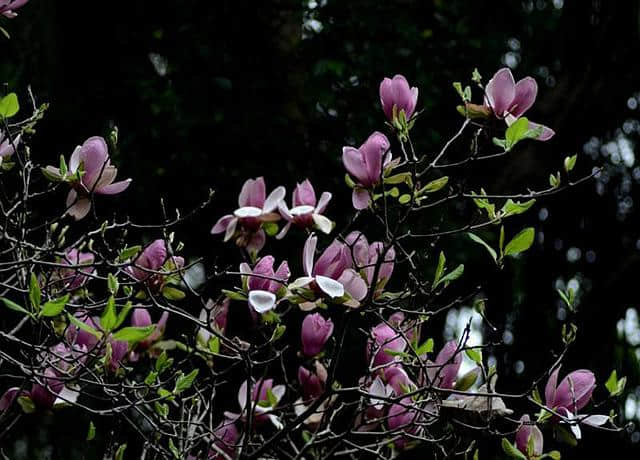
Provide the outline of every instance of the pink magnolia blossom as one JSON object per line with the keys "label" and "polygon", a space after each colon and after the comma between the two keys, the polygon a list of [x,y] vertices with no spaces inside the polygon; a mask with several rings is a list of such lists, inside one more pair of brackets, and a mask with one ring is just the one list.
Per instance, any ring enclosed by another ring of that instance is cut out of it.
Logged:
{"label": "pink magnolia blossom", "polygon": [[368,341],[367,352],[367,358],[369,362],[373,354],[373,367],[386,366],[394,362],[398,361],[398,357],[393,355],[393,352],[402,352],[406,349],[407,345],[406,341],[399,332],[387,324],[383,322],[371,329],[371,336]]}
{"label": "pink magnolia blossom", "polygon": [[240,264],[240,272],[243,273],[243,283],[246,283],[248,294],[248,303],[255,311],[261,314],[273,309],[276,305],[278,297],[277,293],[289,279],[290,273],[287,261],[283,261],[275,272],[273,267],[275,261],[272,256],[264,256],[256,264],[252,270],[247,263]]}
{"label": "pink magnolia blossom", "polygon": [[595,376],[591,371],[582,369],[570,373],[561,381],[559,385],[557,383],[560,366],[552,372],[545,388],[545,401],[547,407],[563,414],[570,413],[574,414],[587,405],[591,397],[596,385]]}
{"label": "pink magnolia blossom", "polygon": [[14,11],[25,5],[30,0],[0,0],[0,14],[6,17],[11,19],[16,17],[17,13]]}
{"label": "pink magnolia blossom", "polygon": [[240,437],[240,433],[234,421],[227,418],[225,418],[216,428],[213,433],[214,440],[208,454],[208,460],[222,460],[229,457],[234,458],[238,446],[238,442]]}
{"label": "pink magnolia blossom", "polygon": [[400,364],[385,367],[383,374],[386,381],[393,390],[396,396],[400,396],[411,390],[416,388],[416,386],[407,373]]}
{"label": "pink magnolia blossom", "polygon": [[[207,302],[205,306],[201,311],[199,318],[200,321],[208,323],[210,328],[223,336],[226,332],[230,301],[229,297],[225,297],[221,302],[217,303],[210,299]],[[207,345],[210,339],[214,337],[214,334],[204,327],[200,327],[197,334],[198,341],[203,345]]]}
{"label": "pink magnolia blossom", "polygon": [[321,396],[325,389],[325,384],[328,376],[326,368],[318,361],[314,361],[314,370],[310,370],[303,366],[300,366],[298,370],[298,379],[302,389],[303,401],[308,402]]}
{"label": "pink magnolia blossom", "polygon": [[58,395],[64,390],[64,384],[54,369],[50,368],[46,368],[42,375],[37,377],[37,381],[32,384],[30,390],[22,390],[18,387],[9,388],[0,398],[0,413],[9,409],[18,397],[26,397],[30,399],[37,409],[47,410],[52,408],[56,402]]}
{"label": "pink magnolia blossom", "polygon": [[248,252],[257,253],[263,248],[266,239],[264,231],[261,227],[263,222],[272,222],[280,220],[280,214],[276,212],[279,204],[285,197],[286,191],[283,186],[279,186],[266,197],[266,186],[263,176],[256,179],[248,179],[242,187],[238,200],[239,208],[235,210],[233,214],[226,215],[220,218],[211,230],[212,234],[224,233],[224,242],[228,241],[235,236],[238,246],[247,248]]}
{"label": "pink magnolia blossom", "polygon": [[68,268],[61,268],[57,271],[57,275],[63,284],[65,289],[69,291],[73,291],[78,289],[84,285],[96,271],[95,267],[91,266],[94,262],[95,258],[93,253],[79,251],[74,248],[66,251],[63,257],[57,262],[70,267]]}
{"label": "pink magnolia blossom", "polygon": [[334,327],[333,322],[329,319],[325,320],[320,313],[314,313],[312,314],[308,314],[303,321],[301,329],[301,340],[303,353],[307,356],[315,356],[321,351],[333,332]]}
{"label": "pink magnolia blossom", "polygon": [[[512,124],[519,118],[534,104],[538,90],[536,81],[531,77],[525,77],[516,83],[512,74],[509,68],[499,69],[487,84],[485,90],[485,107],[489,108],[496,117],[500,119],[504,119],[508,126]],[[555,133],[551,128],[529,121],[529,129],[533,130],[541,128],[541,132],[536,140],[545,141],[551,139]]]}
{"label": "pink magnolia blossom", "polygon": [[532,455],[537,458],[541,456],[543,452],[543,443],[544,441],[542,433],[535,423],[531,422],[528,415],[524,414],[520,420],[521,424],[516,433],[515,440],[517,449],[525,455],[528,455],[528,448],[529,440],[532,439],[533,450]]}
{"label": "pink magnolia blossom", "polygon": [[[72,324],[67,328],[66,337],[68,342],[80,347],[86,347],[88,352],[98,353],[102,355],[106,353],[106,348],[105,343],[105,339],[99,340],[97,336],[88,331],[78,328]],[[129,349],[128,341],[114,340],[110,333],[106,340],[111,349],[111,356],[108,365],[109,370],[114,371],[118,369],[127,356]],[[100,318],[96,316],[92,317],[82,313],[77,313],[76,317],[90,327],[100,332],[104,332],[100,324]]]}
{"label": "pink magnolia blossom", "polygon": [[406,121],[411,118],[415,110],[419,92],[418,88],[414,87],[410,87],[408,82],[404,76],[397,74],[392,79],[385,77],[380,84],[379,92],[381,104],[384,112],[389,121],[393,121],[393,108],[396,107],[397,114],[404,110]]}
{"label": "pink magnolia blossom", "polygon": [[162,270],[166,262],[171,260],[173,270],[168,271],[174,271],[184,266],[184,259],[179,256],[174,256],[169,258],[167,251],[167,245],[165,241],[161,239],[157,239],[151,243],[133,260],[132,265],[126,268],[126,271],[136,280],[140,282],[144,282],[149,288],[155,291],[160,291],[164,285],[169,274],[154,273]]}
{"label": "pink magnolia blossom", "polygon": [[[274,385],[273,379],[260,379],[256,382],[250,381],[244,381],[240,387],[238,393],[238,401],[241,411],[240,415],[228,412],[225,414],[228,418],[235,419],[239,417],[245,418],[248,410],[253,410],[253,420],[257,423],[262,423],[268,420],[277,428],[281,429],[283,425],[277,416],[273,413],[286,391],[285,385]],[[269,393],[274,400],[270,402]],[[246,401],[249,393],[250,400]]]}
{"label": "pink magnolia blossom", "polygon": [[445,389],[453,389],[457,376],[462,363],[462,355],[459,351],[457,342],[453,340],[446,343],[437,356],[435,362],[427,361],[427,376],[432,385],[438,388]]}
{"label": "pink magnolia blossom", "polygon": [[[392,404],[389,410],[387,422],[389,430],[394,431],[400,431],[409,434],[416,434],[420,428],[416,423],[420,420],[419,413],[414,407],[414,403],[411,397],[405,397],[398,403]],[[404,448],[409,438],[402,436],[394,440],[397,447]]]}
{"label": "pink magnolia blossom", "polygon": [[343,147],[343,153],[342,157],[343,163],[348,172],[358,182],[352,193],[352,202],[355,209],[360,210],[367,208],[371,201],[369,190],[380,183],[384,168],[391,162],[390,143],[386,136],[379,132],[375,132],[358,148],[347,146]]}
{"label": "pink magnolia blossom", "polygon": [[59,168],[47,165],[45,172],[47,176],[56,180],[68,181],[72,188],[67,197],[66,204],[67,208],[66,213],[78,220],[84,218],[88,213],[91,207],[91,194],[113,195],[121,193],[129,186],[131,179],[117,182],[113,182],[117,175],[117,168],[111,164],[107,145],[103,137],[95,136],[86,140],[82,146],[77,146],[70,158],[67,175],[63,175]]}
{"label": "pink magnolia blossom", "polygon": [[357,306],[367,295],[367,287],[365,282],[353,268],[348,246],[336,240],[323,252],[314,264],[317,237],[313,234],[306,240],[303,252],[303,268],[306,276],[296,279],[290,288],[298,288],[310,285],[329,297],[333,299],[342,297],[347,293],[355,303],[348,301],[347,305]]}
{"label": "pink magnolia blossom", "polygon": [[155,327],[152,333],[145,339],[137,344],[137,350],[143,350],[148,348],[160,339],[164,333],[169,314],[167,311],[164,311],[157,323],[153,323],[151,316],[147,308],[134,308],[131,318],[131,325],[135,327],[145,327],[153,325]]}
{"label": "pink magnolia blossom", "polygon": [[329,234],[333,226],[332,222],[326,217],[323,214],[333,195],[329,192],[323,192],[319,201],[317,201],[315,191],[310,181],[307,178],[304,182],[297,184],[292,197],[292,208],[288,209],[284,200],[280,201],[278,208],[282,216],[287,222],[276,238],[281,239],[287,234],[292,224],[301,228],[316,228],[324,233]]}
{"label": "pink magnolia blossom", "polygon": [[384,242],[373,242],[370,246],[366,237],[360,231],[353,231],[345,239],[346,244],[350,247],[355,268],[361,270],[364,274],[368,285],[375,288],[376,294],[380,294],[384,288],[392,274],[394,269],[395,254],[395,250],[392,246],[387,250],[384,256],[384,262],[381,263],[375,280],[373,279],[378,261],[385,248]]}
{"label": "pink magnolia blossom", "polygon": [[16,136],[12,139],[8,136],[5,136],[5,133],[0,129],[0,165],[3,158],[15,154],[16,150],[19,145],[21,140],[21,136],[20,134]]}

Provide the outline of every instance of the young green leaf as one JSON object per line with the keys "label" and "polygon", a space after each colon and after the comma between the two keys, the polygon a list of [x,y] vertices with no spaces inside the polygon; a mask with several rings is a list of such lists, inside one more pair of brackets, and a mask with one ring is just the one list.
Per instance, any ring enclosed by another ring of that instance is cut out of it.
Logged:
{"label": "young green leaf", "polygon": [[94,423],[91,421],[90,420],[88,431],[86,438],[87,441],[90,441],[94,439],[96,434],[96,429]]}
{"label": "young green leaf", "polygon": [[464,265],[460,264],[453,270],[442,277],[434,286],[434,288],[441,284],[445,285],[445,286],[450,282],[459,278],[463,274],[464,270]]}
{"label": "young green leaf", "polygon": [[67,314],[67,317],[72,324],[78,328],[93,335],[98,338],[101,338],[102,333],[70,314]]}
{"label": "young green leaf", "polygon": [[125,305],[120,311],[117,315],[115,323],[112,328],[113,329],[118,328],[126,319],[129,313],[132,308],[132,302],[128,301]]}
{"label": "young green leaf", "polygon": [[14,116],[19,110],[19,105],[17,95],[14,93],[10,93],[0,99],[0,117],[5,118],[9,118]]}
{"label": "young green leaf", "polygon": [[448,184],[449,178],[447,175],[442,177],[434,180],[428,183],[417,192],[418,196],[426,193],[433,193],[438,191],[445,187]]}
{"label": "young green leaf", "polygon": [[444,272],[444,268],[446,260],[445,254],[441,251],[439,254],[439,258],[434,277],[433,286],[435,287],[440,279],[442,275]]}
{"label": "young green leaf", "polygon": [[4,298],[0,298],[6,307],[17,312],[19,312],[31,316],[31,313],[27,310],[21,306],[14,302],[8,299],[3,297]]}
{"label": "young green leaf", "polygon": [[566,157],[564,160],[564,167],[566,172],[568,173],[572,170],[573,170],[577,161],[577,154],[575,155]]}
{"label": "young green leaf", "polygon": [[116,277],[111,273],[109,273],[108,276],[108,288],[109,292],[113,295],[116,295],[119,288],[119,283]]}
{"label": "young green leaf", "polygon": [[199,369],[195,369],[186,375],[181,374],[177,379],[175,387],[173,391],[174,394],[178,394],[186,390],[191,387],[197,375],[198,375]]}
{"label": "young green leaf", "polygon": [[32,272],[30,276],[29,293],[29,297],[31,304],[37,312],[40,308],[41,302],[41,292],[38,280],[36,275]]}
{"label": "young green leaf", "polygon": [[119,340],[126,341],[130,343],[136,343],[141,341],[148,337],[155,330],[155,325],[149,325],[151,326],[137,327],[125,327],[121,329],[113,334],[113,340]]}
{"label": "young green leaf", "polygon": [[481,365],[482,363],[482,351],[479,349],[470,348],[466,350],[466,352],[467,356],[473,361],[477,364]]}
{"label": "young green leaf", "polygon": [[467,234],[471,240],[485,247],[491,256],[495,263],[496,261],[497,263],[497,255],[495,250],[487,243],[478,236],[474,234],[469,232]]}
{"label": "young green leaf", "polygon": [[506,438],[502,438],[501,442],[503,451],[509,456],[516,459],[521,460],[527,460],[527,457],[521,452]]}
{"label": "young green leaf", "polygon": [[521,117],[508,127],[505,134],[506,140],[505,146],[506,150],[512,149],[518,142],[527,137],[529,123],[527,117]]}
{"label": "young green leaf", "polygon": [[507,244],[504,251],[505,256],[512,256],[520,253],[525,251],[530,248],[534,241],[535,231],[533,227],[529,227],[524,229],[520,232],[512,239]]}
{"label": "young green leaf", "polygon": [[429,338],[419,346],[419,347],[415,349],[415,353],[419,356],[432,352],[434,348],[434,340],[431,338]]}
{"label": "young green leaf", "polygon": [[115,460],[124,460],[124,453],[127,447],[127,444],[123,444],[119,446],[115,454],[114,459]]}
{"label": "young green leaf", "polygon": [[62,297],[55,299],[50,300],[43,305],[39,315],[43,316],[48,317],[53,317],[59,315],[63,311],[67,304],[69,300],[69,294],[67,294]]}
{"label": "young green leaf", "polygon": [[113,295],[111,295],[108,300],[100,319],[100,324],[105,331],[111,331],[115,326],[117,320],[115,304],[115,299]]}

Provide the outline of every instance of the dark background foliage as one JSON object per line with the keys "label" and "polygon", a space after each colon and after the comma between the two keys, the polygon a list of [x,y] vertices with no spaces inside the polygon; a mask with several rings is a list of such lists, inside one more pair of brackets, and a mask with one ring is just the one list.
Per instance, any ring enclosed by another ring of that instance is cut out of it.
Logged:
{"label": "dark background foliage", "polygon": [[[377,89],[381,78],[402,72],[420,91],[420,106],[426,110],[413,132],[419,151],[429,155],[457,130],[460,120],[452,81],[468,81],[475,66],[487,80],[497,68],[509,63],[517,78],[533,74],[541,87],[532,118],[553,127],[558,133],[550,143],[530,143],[490,168],[476,169],[474,181],[495,193],[521,193],[526,184],[538,190],[547,186],[549,172],[560,169],[564,156],[578,153],[578,173],[589,174],[595,165],[607,165],[603,176],[569,192],[540,201],[535,210],[506,230],[515,232],[524,223],[534,224],[539,232],[536,246],[520,261],[501,272],[488,270],[489,258],[462,239],[447,244],[449,260],[466,260],[469,287],[487,278],[488,316],[514,337],[502,350],[500,387],[504,391],[520,391],[552,361],[548,349],[560,349],[560,320],[566,316],[554,288],[572,279],[579,284],[578,339],[564,369],[593,368],[602,383],[614,367],[629,379],[626,414],[633,417],[639,376],[633,310],[638,304],[637,275],[639,255],[638,212],[640,169],[635,163],[634,152],[639,137],[640,2],[633,0],[483,0],[309,1],[198,0],[138,2],[32,0],[13,22],[4,21],[13,38],[4,42],[0,78],[26,102],[26,86],[30,84],[37,99],[52,104],[31,145],[50,164],[92,135],[106,135],[113,124],[119,126],[120,144],[115,160],[123,177],[134,177],[133,185],[119,198],[100,200],[101,212],[118,208],[140,222],[158,221],[161,198],[170,206],[187,210],[205,198],[209,187],[217,190],[213,206],[182,230],[187,254],[223,258],[228,249],[208,231],[218,217],[233,206],[244,179],[264,175],[270,189],[281,183],[289,188],[308,176],[319,190],[336,190],[328,214],[338,220],[350,210],[349,190],[342,184],[341,145],[358,144],[374,129],[384,130]],[[87,449],[76,452],[86,433],[83,425],[45,420],[44,431],[23,420],[9,452],[21,451],[29,439],[28,458],[72,458],[93,458]],[[621,458],[637,456],[640,433],[612,435],[585,431],[585,440],[563,458],[601,458],[615,446]],[[481,458],[491,458],[499,443],[491,442],[481,450]],[[617,322],[627,314],[626,336],[618,331]],[[455,223],[455,213],[443,221],[443,227]],[[602,386],[596,396],[605,398]]]}

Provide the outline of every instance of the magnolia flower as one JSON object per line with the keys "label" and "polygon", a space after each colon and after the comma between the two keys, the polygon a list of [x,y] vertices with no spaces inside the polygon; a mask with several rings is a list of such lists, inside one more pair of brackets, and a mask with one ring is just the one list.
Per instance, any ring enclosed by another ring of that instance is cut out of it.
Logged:
{"label": "magnolia flower", "polygon": [[[357,306],[359,301],[365,298],[367,293],[367,287],[365,282],[356,271],[351,268],[351,260],[348,247],[339,241],[335,241],[325,250],[314,264],[315,252],[318,238],[313,234],[306,240],[303,251],[303,268],[306,276],[297,279],[290,287],[294,289],[311,285],[312,289],[317,289],[332,299],[343,297],[346,293],[357,302],[347,301],[346,305]],[[315,303],[307,302],[301,305],[301,309],[315,309]]]}
{"label": "magnolia flower", "polygon": [[[4,132],[0,129],[0,165],[4,157],[10,156],[16,153],[16,150],[19,145],[21,138],[20,134],[12,139],[10,137],[6,136]],[[0,6],[2,1],[0,0]]]}
{"label": "magnolia flower", "polygon": [[220,460],[235,456],[235,452],[237,447],[240,434],[233,420],[225,418],[216,428],[213,433],[214,440],[208,454],[208,460]]}
{"label": "magnolia flower", "polygon": [[308,401],[313,400],[319,397],[323,394],[325,388],[325,384],[328,376],[326,368],[318,361],[314,361],[314,370],[309,370],[303,366],[300,366],[298,370],[298,379],[302,389],[303,400]]}
{"label": "magnolia flower", "polygon": [[462,363],[462,355],[458,349],[458,344],[454,339],[445,344],[437,356],[435,362],[428,361],[426,362],[428,381],[435,387],[443,389],[451,389],[454,387],[456,378]]}
{"label": "magnolia flower", "polygon": [[[256,383],[244,381],[240,387],[238,394],[238,401],[241,411],[240,417],[246,417],[245,413],[250,407],[253,412],[253,420],[257,423],[262,423],[268,419],[276,428],[281,429],[283,426],[278,417],[273,414],[273,412],[285,393],[286,389],[285,385],[273,385],[273,379],[259,379]],[[238,414],[226,413],[227,417],[234,419],[238,418]],[[250,401],[246,401],[249,393]]]}
{"label": "magnolia flower", "polygon": [[367,359],[371,362],[371,355],[374,354],[373,363],[373,367],[385,366],[399,359],[392,354],[402,352],[406,349],[407,343],[400,333],[387,324],[383,322],[371,329],[371,337],[368,341],[367,352]]}
{"label": "magnolia flower", "polygon": [[137,344],[137,349],[142,350],[148,348],[162,337],[164,333],[169,314],[167,311],[164,311],[157,323],[153,323],[149,312],[147,308],[134,308],[131,318],[131,325],[135,327],[140,327],[155,326],[152,333],[145,339]]}
{"label": "magnolia flower", "polygon": [[90,266],[94,263],[95,258],[93,253],[87,252],[81,252],[76,249],[68,249],[63,258],[59,259],[58,263],[69,266],[71,268],[61,268],[57,271],[57,275],[64,285],[64,289],[71,291],[77,290],[87,282],[91,275],[95,274],[95,267]]}
{"label": "magnolia flower", "polygon": [[[227,322],[230,300],[227,296],[219,303],[215,303],[210,298],[201,312],[199,317],[199,321],[208,323],[210,328],[223,336],[226,332]],[[214,337],[214,334],[204,327],[200,327],[197,334],[197,338],[200,343],[204,345],[207,345],[210,339]]]}
{"label": "magnolia flower", "polygon": [[290,273],[287,261],[281,263],[276,271],[273,270],[274,260],[273,256],[264,256],[256,264],[252,270],[247,263],[240,264],[240,272],[243,273],[243,283],[248,291],[248,303],[257,313],[264,313],[274,308],[276,304],[278,292],[289,279]]}
{"label": "magnolia flower", "polygon": [[278,239],[282,239],[288,232],[292,224],[302,228],[310,228],[315,227],[324,233],[329,234],[333,226],[332,222],[326,216],[322,215],[333,195],[329,192],[323,192],[319,201],[317,201],[315,191],[308,179],[303,182],[296,185],[292,198],[292,208],[288,209],[284,200],[280,201],[278,208],[280,213],[287,223],[276,237]]}
{"label": "magnolia flower", "polygon": [[169,274],[153,273],[160,271],[168,260],[171,260],[173,267],[168,267],[175,269],[170,271],[174,271],[184,266],[184,259],[178,256],[168,257],[166,242],[161,239],[157,239],[150,244],[133,260],[132,265],[125,269],[136,281],[143,282],[151,289],[155,291],[160,291],[164,285]]}
{"label": "magnolia flower", "polygon": [[[91,332],[78,328],[72,324],[67,329],[66,337],[69,343],[75,344],[80,347],[86,347],[88,352],[98,353],[102,355],[106,353],[106,349],[105,342],[111,349],[110,359],[108,365],[109,370],[114,371],[118,369],[125,358],[129,350],[129,345],[127,341],[118,340],[114,340],[110,334],[106,339],[100,339]],[[100,318],[87,316],[86,314],[76,314],[77,318],[91,328],[100,332],[104,332],[100,324]]]}
{"label": "magnolia flower", "polygon": [[[356,420],[356,426],[358,431],[370,431],[378,427],[384,415],[385,403],[388,398],[392,398],[394,394],[393,388],[389,385],[384,383],[380,376],[376,376],[371,383],[366,389],[368,396],[368,405],[363,415]],[[361,385],[365,382],[361,381]]]}
{"label": "magnolia flower", "polygon": [[390,142],[384,134],[375,131],[358,149],[348,146],[343,147],[343,153],[342,157],[343,163],[349,174],[355,178],[357,183],[353,190],[352,197],[352,202],[355,209],[360,210],[367,208],[371,201],[369,190],[381,182],[384,168],[391,162]]}
{"label": "magnolia flower", "polygon": [[529,456],[528,448],[530,439],[533,447],[532,457],[539,458],[543,452],[543,435],[542,433],[535,423],[531,423],[529,416],[525,414],[520,419],[521,424],[516,433],[515,440],[517,449],[525,455]]}
{"label": "magnolia flower", "polygon": [[[498,119],[505,119],[507,125],[511,125],[519,118],[534,104],[537,94],[537,82],[531,77],[525,77],[516,83],[512,74],[509,68],[501,68],[496,73],[487,84],[485,90],[485,107],[489,108]],[[529,130],[541,129],[541,133],[538,135],[537,140],[544,141],[551,139],[555,133],[551,128],[529,121]]]}
{"label": "magnolia flower", "polygon": [[0,14],[6,17],[11,19],[17,16],[17,13],[14,11],[25,5],[30,0],[0,0]]}
{"label": "magnolia flower", "polygon": [[301,340],[303,353],[308,356],[315,356],[320,352],[332,334],[334,326],[330,319],[326,320],[318,313],[308,314],[303,321],[301,329]]}
{"label": "magnolia flower", "polygon": [[41,359],[43,364],[50,368],[54,369],[60,376],[67,376],[72,375],[86,362],[87,356],[87,347],[76,343],[69,345],[63,342],[60,342],[52,347],[46,352],[42,354]]}
{"label": "magnolia flower", "polygon": [[33,383],[29,391],[16,387],[9,388],[0,398],[0,412],[8,410],[18,397],[27,397],[32,401],[36,408],[46,410],[52,408],[58,399],[58,395],[62,392],[64,385],[55,370],[47,368],[42,375],[38,377],[38,382]]}
{"label": "magnolia flower", "polygon": [[95,136],[86,140],[82,146],[77,146],[70,158],[67,174],[63,174],[58,167],[48,166],[43,170],[46,176],[53,180],[68,182],[72,188],[67,197],[66,204],[67,208],[66,213],[79,220],[87,215],[91,207],[91,194],[97,194],[112,195],[120,193],[129,186],[131,179],[113,183],[117,174],[117,168],[111,164],[107,145],[103,137]]}
{"label": "magnolia flower", "polygon": [[280,220],[280,214],[275,212],[280,202],[284,199],[286,192],[284,187],[280,186],[275,189],[266,198],[266,188],[264,178],[260,177],[256,179],[248,179],[242,187],[238,200],[239,208],[232,214],[221,217],[211,230],[212,234],[224,233],[225,242],[236,236],[236,244],[241,247],[246,247],[249,252],[258,253],[264,245],[266,237],[264,231],[261,227],[263,222],[272,222]]}
{"label": "magnolia flower", "polygon": [[391,79],[385,77],[380,84],[379,92],[381,104],[386,117],[393,122],[393,118],[394,106],[397,114],[404,110],[406,121],[411,118],[415,110],[419,93],[418,88],[414,87],[410,88],[409,84],[404,76],[398,74]]}
{"label": "magnolia flower", "polygon": [[[400,431],[410,434],[416,434],[419,428],[416,422],[419,422],[419,413],[414,407],[414,403],[411,397],[405,397],[398,403],[393,404],[389,410],[387,421],[388,428],[392,431]],[[406,445],[408,438],[403,436],[398,438],[394,441],[397,447],[402,448]]]}
{"label": "magnolia flower", "polygon": [[393,390],[396,396],[400,396],[417,387],[415,384],[410,378],[400,364],[394,365],[385,368],[383,374],[386,381]]}
{"label": "magnolia flower", "polygon": [[346,236],[345,241],[351,249],[353,259],[355,267],[363,272],[370,288],[374,285],[376,294],[380,294],[394,271],[395,250],[392,246],[387,250],[384,256],[384,262],[380,264],[376,279],[373,280],[380,255],[384,252],[385,246],[383,242],[374,242],[370,246],[366,238],[360,231],[355,231]]}

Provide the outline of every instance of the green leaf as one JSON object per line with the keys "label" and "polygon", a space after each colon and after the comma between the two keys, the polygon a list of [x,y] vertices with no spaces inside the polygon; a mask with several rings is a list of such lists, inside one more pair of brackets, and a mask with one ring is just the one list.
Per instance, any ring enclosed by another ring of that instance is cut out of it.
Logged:
{"label": "green leaf", "polygon": [[478,84],[481,83],[482,79],[481,75],[476,67],[473,71],[472,74],[472,81]]}
{"label": "green leaf", "polygon": [[59,164],[59,168],[60,172],[63,177],[67,175],[68,171],[68,167],[65,159],[63,155],[60,155]]}
{"label": "green leaf", "polygon": [[9,93],[0,100],[0,117],[5,118],[9,118],[14,116],[19,110],[19,105],[17,95],[14,93]]}
{"label": "green leaf", "polygon": [[516,215],[521,214],[525,212],[532,207],[536,200],[534,199],[521,203],[522,202],[515,202],[509,198],[503,206],[501,210],[504,216],[504,217]]}
{"label": "green leaf", "polygon": [[551,174],[549,177],[549,183],[551,187],[556,188],[560,185],[561,181],[559,173],[558,173],[555,175]]}
{"label": "green leaf", "polygon": [[418,196],[426,193],[433,193],[438,191],[445,187],[448,184],[449,178],[447,175],[442,177],[434,180],[430,182],[423,187],[418,191]]}
{"label": "green leaf", "polygon": [[12,301],[8,299],[3,297],[4,298],[0,298],[6,307],[10,309],[31,316],[33,315],[27,310],[21,306]]}
{"label": "green leaf", "polygon": [[87,441],[90,441],[94,439],[96,434],[96,429],[94,423],[91,421],[90,420],[88,431],[86,438]]}
{"label": "green leaf", "polygon": [[400,173],[387,177],[384,178],[384,183],[387,184],[398,184],[405,183],[409,185],[413,184],[412,183],[411,176],[413,175],[409,172],[402,172],[404,173]]}
{"label": "green leaf", "polygon": [[411,195],[409,194],[403,194],[398,198],[398,202],[401,204],[406,204],[410,202],[411,200]]}
{"label": "green leaf", "polygon": [[150,385],[154,384],[158,376],[158,373],[155,371],[150,371],[148,375],[146,377],[144,381],[144,382],[146,385]]}
{"label": "green leaf", "polygon": [[115,454],[114,459],[115,460],[123,460],[124,458],[124,453],[127,447],[127,444],[123,444],[119,446]]}
{"label": "green leaf", "polygon": [[554,427],[557,437],[559,440],[573,447],[577,446],[577,441],[573,434],[562,425],[556,424]]}
{"label": "green leaf", "polygon": [[157,359],[155,364],[155,368],[156,370],[159,374],[163,372],[167,369],[172,366],[173,362],[173,358],[169,358],[167,352],[163,351]]}
{"label": "green leaf", "polygon": [[464,270],[464,265],[460,264],[452,271],[443,276],[434,286],[434,288],[441,284],[444,284],[445,286],[450,282],[457,279],[463,274]]}
{"label": "green leaf", "polygon": [[541,396],[539,391],[537,387],[535,387],[532,393],[532,398],[539,404],[543,404]]}
{"label": "green leaf", "polygon": [[162,290],[162,294],[166,299],[171,300],[180,300],[185,299],[186,295],[182,290],[169,286],[165,286]]}
{"label": "green leaf", "polygon": [[467,349],[466,348],[466,353],[469,358],[477,364],[481,365],[482,363],[482,351],[478,349],[471,348]]}
{"label": "green leaf", "polygon": [[467,391],[476,381],[481,370],[477,367],[469,371],[459,378],[456,379],[455,386],[454,390],[463,391]]}
{"label": "green leaf", "polygon": [[125,327],[121,329],[113,334],[113,340],[119,340],[126,341],[130,343],[136,343],[141,341],[148,337],[155,329],[156,325],[148,325],[150,326],[138,327]]}
{"label": "green leaf", "polygon": [[70,314],[66,314],[70,322],[78,328],[93,335],[98,338],[102,338],[102,333],[85,323],[84,322],[79,320],[74,316]]}
{"label": "green leaf", "polygon": [[169,449],[172,453],[173,457],[177,459],[183,458],[179,450],[175,445],[173,441],[173,439],[169,439],[168,445]]}
{"label": "green leaf", "polygon": [[491,256],[495,263],[496,261],[497,263],[497,255],[495,250],[487,243],[478,236],[474,234],[469,232],[470,233],[467,233],[470,239],[479,244],[483,245],[487,250]]}
{"label": "green leaf", "polygon": [[157,401],[156,401],[154,405],[156,413],[158,413],[162,418],[166,418],[168,416],[169,412],[169,406],[165,403],[161,403]]}
{"label": "green leaf", "polygon": [[577,154],[572,156],[567,156],[564,160],[564,167],[566,172],[568,173],[572,170],[573,170],[576,164],[577,160]]}
{"label": "green leaf", "polygon": [[211,352],[215,354],[218,354],[220,349],[220,341],[219,337],[215,336],[210,339],[208,343],[208,347]]}
{"label": "green leaf", "polygon": [[267,388],[267,400],[268,402],[270,407],[274,407],[278,404],[278,400],[277,398],[272,391],[270,387],[268,390]]}
{"label": "green leaf", "polygon": [[529,120],[525,117],[521,117],[515,121],[512,125],[508,127],[505,134],[506,140],[505,144],[506,150],[509,150],[515,146],[518,142],[527,137],[528,132]]}
{"label": "green leaf", "polygon": [[41,301],[41,292],[38,280],[35,274],[32,271],[30,278],[29,293],[29,297],[31,304],[35,309],[36,311],[40,309]]}
{"label": "green leaf", "polygon": [[17,397],[17,401],[24,413],[29,414],[35,412],[36,408],[35,404],[32,399],[28,396],[24,395]]}
{"label": "green leaf", "polygon": [[533,243],[535,235],[535,231],[533,227],[528,227],[519,232],[512,240],[507,243],[506,247],[504,252],[505,256],[512,256],[520,253],[525,251],[530,248]]}
{"label": "green leaf", "polygon": [[348,187],[353,188],[356,186],[356,183],[353,181],[348,173],[346,173],[345,176],[345,182]]}
{"label": "green leaf", "polygon": [[543,455],[542,459],[543,458],[547,457],[552,459],[553,460],[561,460],[561,454],[559,451],[555,450],[553,451],[551,451]]}
{"label": "green leaf", "polygon": [[186,390],[191,387],[197,375],[198,375],[199,369],[195,369],[186,375],[181,375],[177,378],[175,387],[173,391],[174,394],[178,394]]}
{"label": "green leaf", "polygon": [[506,140],[497,138],[494,137],[492,140],[493,144],[506,150]]}
{"label": "green leaf", "polygon": [[109,292],[113,295],[116,295],[119,288],[119,283],[116,277],[111,273],[109,273],[108,276],[108,288]]}
{"label": "green leaf", "polygon": [[243,301],[247,301],[247,298],[245,294],[239,292],[223,289],[220,291],[227,297],[232,300]]}
{"label": "green leaf", "polygon": [[503,437],[501,442],[503,451],[509,456],[521,460],[527,460],[527,457],[514,446],[510,441]]}
{"label": "green leaf", "polygon": [[117,321],[116,311],[115,306],[115,299],[113,295],[109,297],[100,319],[100,324],[102,328],[106,331],[110,331],[114,328]]}
{"label": "green leaf", "polygon": [[142,246],[138,245],[135,246],[127,247],[120,252],[118,256],[119,261],[128,260],[132,258],[136,255],[142,250]]}
{"label": "green leaf", "polygon": [[41,316],[49,317],[53,317],[59,315],[63,311],[67,304],[69,300],[69,294],[66,294],[65,296],[55,299],[49,301],[44,304],[40,312]]}
{"label": "green leaf", "polygon": [[116,321],[114,325],[113,324],[113,329],[118,328],[126,319],[129,313],[132,308],[132,302],[130,301],[129,300],[117,315]]}
{"label": "green leaf", "polygon": [[435,287],[440,279],[444,271],[445,261],[446,263],[446,258],[444,252],[441,251],[439,254],[439,258],[434,277],[433,286]]}
{"label": "green leaf", "polygon": [[286,326],[282,324],[279,324],[274,330],[272,334],[271,341],[274,342],[278,340],[282,337],[286,330]]}
{"label": "green leaf", "polygon": [[617,371],[613,370],[606,382],[605,386],[609,392],[612,397],[619,395],[623,392],[626,385],[626,377],[622,377],[622,378],[618,380],[617,375]]}
{"label": "green leaf", "polygon": [[434,348],[434,340],[431,338],[429,338],[419,346],[419,347],[415,349],[415,353],[419,356],[432,352]]}

